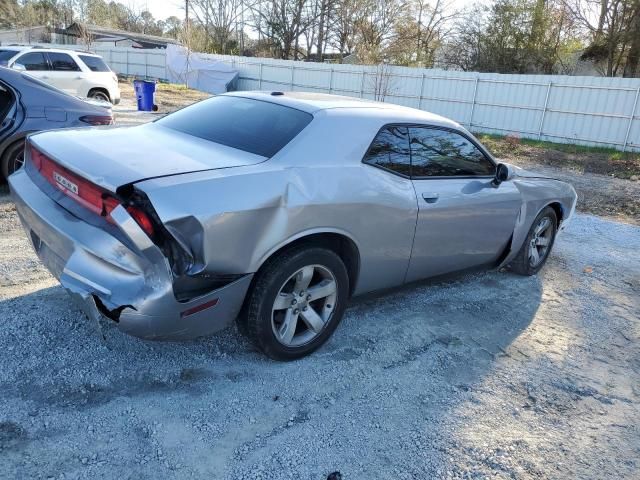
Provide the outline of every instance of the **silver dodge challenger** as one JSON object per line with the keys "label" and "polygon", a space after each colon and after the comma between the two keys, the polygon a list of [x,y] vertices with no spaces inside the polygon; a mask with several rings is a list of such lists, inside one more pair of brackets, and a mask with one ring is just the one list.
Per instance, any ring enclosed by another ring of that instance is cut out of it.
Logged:
{"label": "silver dodge challenger", "polygon": [[270,358],[285,360],[306,356],[324,343],[339,324],[350,297],[470,268],[507,266],[524,276],[537,273],[548,257],[557,234],[575,212],[576,193],[570,185],[498,162],[469,132],[453,121],[417,109],[324,94],[268,92],[239,92],[212,97],[148,124],[128,128],[84,129],[37,133],[28,138],[24,167],[8,179],[22,224],[39,257],[91,320],[109,319],[125,332],[148,339],[186,339],[214,333],[237,319],[238,327]]}

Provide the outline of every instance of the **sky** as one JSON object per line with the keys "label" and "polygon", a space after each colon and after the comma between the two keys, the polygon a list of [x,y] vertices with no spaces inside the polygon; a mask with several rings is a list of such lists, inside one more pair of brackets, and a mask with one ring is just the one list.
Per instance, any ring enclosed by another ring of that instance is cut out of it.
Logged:
{"label": "sky", "polygon": [[[150,11],[154,18],[163,20],[172,15],[183,18],[185,13],[184,8],[185,3],[184,0],[121,0],[120,3],[122,3],[137,10],[146,10]],[[454,0],[452,3],[458,8],[463,8],[474,3],[488,3],[489,0]]]}
{"label": "sky", "polygon": [[137,10],[148,10],[157,19],[161,19],[163,20],[170,16],[176,16],[183,19],[185,13],[184,8],[185,1],[181,0],[124,0],[119,2],[122,3]]}

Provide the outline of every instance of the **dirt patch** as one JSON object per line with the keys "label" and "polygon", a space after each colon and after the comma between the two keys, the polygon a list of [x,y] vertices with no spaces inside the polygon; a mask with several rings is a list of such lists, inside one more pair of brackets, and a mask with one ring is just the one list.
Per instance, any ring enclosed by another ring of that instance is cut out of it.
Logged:
{"label": "dirt patch", "polygon": [[490,135],[479,135],[480,140],[497,156],[516,160],[526,163],[565,169],[581,174],[590,173],[625,179],[640,178],[640,153],[632,152],[625,152],[604,148],[597,148],[575,145],[561,144],[523,139],[511,136],[501,137]]}
{"label": "dirt patch", "polygon": [[[160,113],[169,113],[185,106],[210,97],[212,95],[200,91],[188,88],[182,85],[159,83],[156,86],[156,94],[155,99]],[[120,81],[119,84],[123,101],[129,101],[135,106],[135,98],[133,86],[133,80]]]}
{"label": "dirt patch", "polygon": [[614,150],[593,148],[571,145],[554,144],[547,142],[537,142],[509,137],[499,137],[480,134],[479,139],[497,158],[529,170],[551,176],[572,184],[578,193],[577,210],[640,225],[640,159],[640,153],[624,153]]}

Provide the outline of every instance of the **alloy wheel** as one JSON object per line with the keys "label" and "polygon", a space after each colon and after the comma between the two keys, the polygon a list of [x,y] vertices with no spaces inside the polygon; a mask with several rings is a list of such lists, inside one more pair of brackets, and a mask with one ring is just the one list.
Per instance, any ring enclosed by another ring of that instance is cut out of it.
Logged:
{"label": "alloy wheel", "polygon": [[308,265],[298,270],[286,280],[279,290],[274,302],[272,310],[272,326],[273,332],[278,342],[288,347],[297,347],[309,343],[321,333],[329,322],[334,311],[337,297],[337,284],[333,273],[325,267],[320,265]]}
{"label": "alloy wheel", "polygon": [[535,268],[543,262],[548,254],[553,236],[552,219],[544,215],[538,222],[534,228],[532,237],[530,241],[528,258],[530,266]]}
{"label": "alloy wheel", "polygon": [[9,166],[9,174],[10,174],[20,169],[24,164],[24,150],[21,150],[20,153],[13,158]]}

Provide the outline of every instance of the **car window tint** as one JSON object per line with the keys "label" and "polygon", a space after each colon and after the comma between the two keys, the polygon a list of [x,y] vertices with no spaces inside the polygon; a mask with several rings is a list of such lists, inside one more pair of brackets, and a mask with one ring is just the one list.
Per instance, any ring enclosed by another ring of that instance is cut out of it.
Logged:
{"label": "car window tint", "polygon": [[0,65],[4,64],[5,66],[7,61],[17,54],[18,53],[14,50],[1,50],[0,48]]}
{"label": "car window tint", "polygon": [[110,68],[106,64],[101,58],[97,57],[83,55],[79,55],[79,57],[86,65],[91,71],[96,72],[109,72]]}
{"label": "car window tint", "polygon": [[296,109],[268,102],[232,96],[217,96],[195,104],[168,115],[157,121],[160,125],[217,143],[266,157],[271,157],[293,139],[313,118],[310,114]]}
{"label": "car window tint", "polygon": [[23,65],[27,71],[41,71],[49,69],[48,64],[45,57],[43,53],[39,52],[30,52],[23,55],[16,59],[14,63],[17,63]]}
{"label": "car window tint", "polygon": [[385,127],[377,134],[365,156],[363,162],[381,167],[403,175],[410,176],[410,157],[409,144],[406,127],[396,126]]}
{"label": "car window tint", "polygon": [[54,71],[80,71],[80,68],[71,56],[65,53],[53,52],[48,52],[47,54],[51,63],[52,67]]}
{"label": "car window tint", "polygon": [[411,127],[409,131],[412,162],[412,177],[488,176],[494,174],[495,166],[474,144],[463,136],[451,131],[422,127]]}

